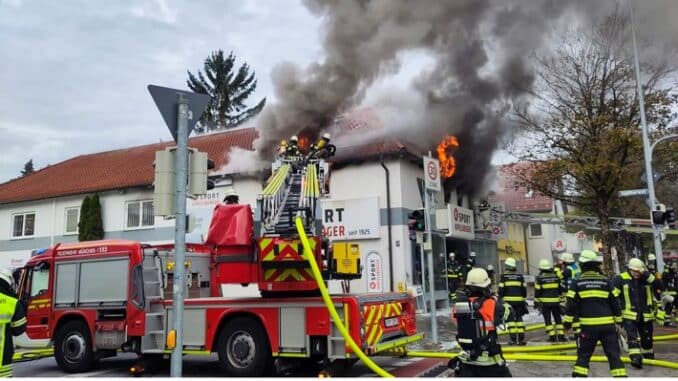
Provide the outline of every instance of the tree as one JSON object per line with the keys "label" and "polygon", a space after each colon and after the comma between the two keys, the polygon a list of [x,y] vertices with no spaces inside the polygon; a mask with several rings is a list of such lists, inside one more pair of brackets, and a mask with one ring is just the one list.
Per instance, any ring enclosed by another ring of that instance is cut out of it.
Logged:
{"label": "tree", "polygon": [[29,161],[25,163],[24,168],[21,172],[21,177],[25,176],[34,172],[34,168],[32,159],[29,160]]}
{"label": "tree", "polygon": [[248,108],[245,103],[248,97],[255,91],[257,84],[254,71],[250,71],[249,65],[243,63],[238,70],[234,72],[235,56],[232,51],[226,58],[222,50],[218,50],[210,55],[204,62],[204,73],[199,71],[197,77],[188,71],[187,85],[193,92],[211,95],[212,98],[195,129],[196,133],[204,133],[215,130],[234,128],[259,113],[264,107],[266,98],[261,99],[253,108]]}
{"label": "tree", "polygon": [[101,207],[98,194],[91,196],[86,196],[83,200],[80,211],[80,220],[78,224],[79,231],[78,234],[79,241],[87,241],[103,239],[104,235]]}
{"label": "tree", "polygon": [[78,225],[78,240],[82,242],[88,240],[89,232],[89,219],[91,207],[91,200],[89,195],[83,199],[80,210],[80,215]]}
{"label": "tree", "polygon": [[[628,41],[628,21],[617,10],[591,32],[569,33],[549,56],[534,57],[537,79],[532,105],[515,106],[513,114],[521,130],[522,145],[517,138],[508,150],[522,161],[530,162],[530,166],[516,166],[515,175],[534,189],[552,198],[561,200],[578,208],[580,213],[593,214],[599,218],[605,268],[611,272],[612,264],[610,241],[610,218],[625,200],[618,199],[618,191],[633,188],[643,169],[642,143],[637,89],[635,79],[633,57],[624,45],[624,41]],[[646,116],[654,137],[666,135],[675,116],[671,109],[677,104],[671,83],[665,80],[672,72],[665,60],[644,61],[642,66]]]}

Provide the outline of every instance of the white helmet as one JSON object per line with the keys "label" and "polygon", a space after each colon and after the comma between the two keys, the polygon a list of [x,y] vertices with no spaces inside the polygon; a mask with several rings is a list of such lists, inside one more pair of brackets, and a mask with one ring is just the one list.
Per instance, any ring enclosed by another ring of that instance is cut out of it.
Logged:
{"label": "white helmet", "polygon": [[507,258],[505,261],[505,267],[510,268],[511,268],[515,269],[517,265],[516,266],[516,262],[514,258]]}
{"label": "white helmet", "polygon": [[631,258],[626,266],[630,269],[629,270],[642,272],[645,271],[645,267],[643,263],[640,259],[636,258]]}
{"label": "white helmet", "polygon": [[552,269],[552,265],[550,260],[546,259],[541,259],[539,263],[539,268],[542,270],[548,270]]}
{"label": "white helmet", "polygon": [[449,258],[453,260],[455,258],[455,254],[454,252],[450,252],[449,254]]}
{"label": "white helmet", "polygon": [[477,287],[484,288],[488,287],[491,283],[491,281],[485,269],[479,268],[473,268],[468,272],[466,282],[465,284],[468,286],[473,286]]}
{"label": "white helmet", "polygon": [[290,138],[290,142],[296,142],[298,141],[298,137],[295,135],[294,135]]}
{"label": "white helmet", "polygon": [[655,261],[656,259],[656,258],[655,254],[650,253],[647,257],[648,261]]}
{"label": "white helmet", "polygon": [[6,267],[2,267],[1,269],[0,267],[0,280],[7,282],[8,286],[12,289],[16,288],[15,287],[15,283],[13,274],[12,270]]}
{"label": "white helmet", "polygon": [[494,269],[493,265],[492,264],[488,264],[487,267],[487,271],[493,271]]}
{"label": "white helmet", "polygon": [[579,260],[580,263],[585,263],[594,262],[599,263],[603,262],[601,260],[595,252],[591,250],[583,250],[580,255]]}
{"label": "white helmet", "polygon": [[574,258],[572,254],[567,252],[563,252],[561,256],[561,260],[566,263],[574,263]]}
{"label": "white helmet", "polygon": [[329,141],[331,137],[332,136],[328,133],[324,133],[322,136],[322,138]]}
{"label": "white helmet", "polygon": [[477,257],[476,256],[476,253],[473,251],[470,252],[470,257],[473,258]]}

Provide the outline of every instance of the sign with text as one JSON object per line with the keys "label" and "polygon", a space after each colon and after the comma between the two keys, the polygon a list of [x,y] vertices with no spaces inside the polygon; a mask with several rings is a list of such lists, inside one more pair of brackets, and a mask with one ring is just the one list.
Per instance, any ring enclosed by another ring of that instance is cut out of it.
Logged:
{"label": "sign with text", "polygon": [[440,172],[439,161],[431,157],[423,156],[424,174],[426,189],[432,191],[436,192],[440,192],[441,190]]}
{"label": "sign with text", "polygon": [[331,240],[351,240],[380,238],[380,214],[379,201],[377,197],[341,200],[321,200],[323,229],[321,234]]}
{"label": "sign with text", "polygon": [[382,260],[380,255],[375,251],[371,251],[367,256],[366,261],[366,265],[365,272],[366,270],[367,291],[371,293],[379,293],[383,291],[383,275]]}
{"label": "sign with text", "polygon": [[474,218],[472,210],[448,204],[449,232],[446,236],[451,237],[471,240],[475,238],[474,230]]}

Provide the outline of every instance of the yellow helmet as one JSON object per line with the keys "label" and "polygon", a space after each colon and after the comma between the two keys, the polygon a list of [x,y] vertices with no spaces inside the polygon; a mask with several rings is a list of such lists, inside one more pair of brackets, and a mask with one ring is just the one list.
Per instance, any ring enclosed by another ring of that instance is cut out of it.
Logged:
{"label": "yellow helmet", "polygon": [[598,256],[594,251],[590,250],[583,250],[580,255],[579,260],[580,263],[598,262],[600,263],[601,261]]}
{"label": "yellow helmet", "polygon": [[655,254],[650,253],[647,257],[648,261],[655,261],[656,259],[656,258]]}
{"label": "yellow helmet", "polygon": [[507,258],[505,261],[505,267],[516,268],[516,262],[514,258]]}
{"label": "yellow helmet", "polygon": [[561,260],[566,263],[574,263],[574,258],[572,254],[567,252],[565,252],[561,254]]}
{"label": "yellow helmet", "polygon": [[539,268],[542,270],[548,270],[552,269],[552,265],[550,260],[546,259],[541,259],[539,263]]}
{"label": "yellow helmet", "polygon": [[630,270],[642,272],[645,271],[645,267],[643,262],[640,259],[636,258],[631,258],[628,263],[627,266]]}
{"label": "yellow helmet", "polygon": [[466,282],[465,284],[468,286],[473,286],[477,287],[484,288],[488,287],[491,283],[491,281],[485,269],[479,268],[473,268],[468,272]]}

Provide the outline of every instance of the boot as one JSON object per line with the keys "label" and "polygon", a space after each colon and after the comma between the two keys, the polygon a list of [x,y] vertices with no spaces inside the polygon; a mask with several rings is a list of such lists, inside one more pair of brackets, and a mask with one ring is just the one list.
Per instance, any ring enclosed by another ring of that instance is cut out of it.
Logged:
{"label": "boot", "polygon": [[648,359],[655,359],[655,357],[654,353],[644,353],[643,356],[643,358]]}
{"label": "boot", "polygon": [[518,336],[518,345],[525,345],[527,344],[525,340],[525,334],[523,333],[519,333]]}
{"label": "boot", "polygon": [[638,354],[633,354],[635,355],[630,355],[631,364],[634,368],[638,369],[642,369],[642,356]]}
{"label": "boot", "polygon": [[558,341],[562,342],[566,342],[568,341],[564,334],[559,334],[557,335]]}
{"label": "boot", "polygon": [[557,342],[557,339],[555,335],[551,335],[553,336],[549,336],[548,341],[551,342]]}

